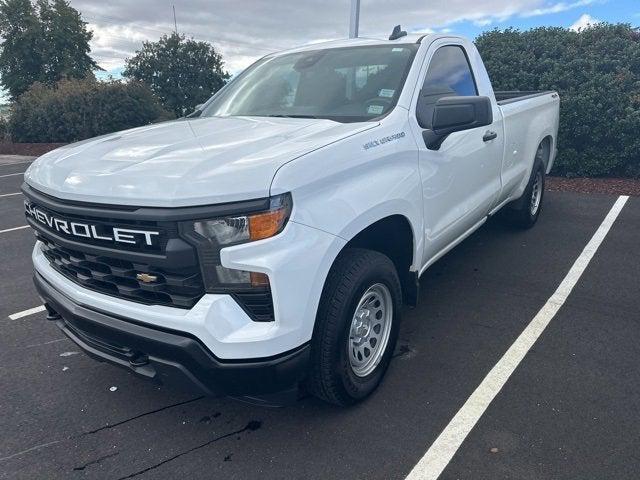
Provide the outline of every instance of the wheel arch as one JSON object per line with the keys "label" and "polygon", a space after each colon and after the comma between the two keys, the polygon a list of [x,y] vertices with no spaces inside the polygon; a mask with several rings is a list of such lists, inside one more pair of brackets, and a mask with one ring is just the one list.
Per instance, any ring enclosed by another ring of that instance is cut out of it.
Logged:
{"label": "wheel arch", "polygon": [[543,137],[539,143],[540,146],[541,144],[543,149],[542,156],[542,160],[545,167],[545,173],[548,174],[552,166],[552,150],[554,147],[554,139],[551,134],[547,134],[547,135]]}
{"label": "wheel arch", "polygon": [[392,214],[377,220],[361,229],[351,237],[341,251],[350,248],[363,248],[379,252],[389,257],[395,266],[402,286],[403,302],[407,305],[413,306],[417,305],[418,289],[418,273],[414,266],[416,262],[417,247],[416,236],[411,223],[407,217],[401,214]]}
{"label": "wheel arch", "polygon": [[538,135],[528,140],[525,149],[525,158],[529,159],[530,162],[527,166],[526,174],[522,179],[519,186],[516,190],[519,194],[517,197],[519,200],[520,196],[524,191],[531,175],[536,161],[538,157],[538,150],[542,144],[543,148],[542,159],[545,173],[549,173],[549,171],[553,165],[553,159],[552,154],[554,147],[554,136],[550,129],[546,129]]}

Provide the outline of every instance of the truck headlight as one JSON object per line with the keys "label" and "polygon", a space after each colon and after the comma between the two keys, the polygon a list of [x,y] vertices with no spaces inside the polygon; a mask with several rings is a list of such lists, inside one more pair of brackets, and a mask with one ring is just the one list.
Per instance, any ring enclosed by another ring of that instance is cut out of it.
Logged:
{"label": "truck headlight", "polygon": [[258,289],[269,289],[269,279],[265,274],[225,268],[221,265],[220,252],[222,248],[252,241],[262,240],[276,235],[283,230],[290,216],[292,205],[290,193],[269,198],[269,207],[265,210],[225,217],[198,220],[181,223],[181,232],[184,237],[196,246],[201,264],[203,279],[207,293],[224,293]]}

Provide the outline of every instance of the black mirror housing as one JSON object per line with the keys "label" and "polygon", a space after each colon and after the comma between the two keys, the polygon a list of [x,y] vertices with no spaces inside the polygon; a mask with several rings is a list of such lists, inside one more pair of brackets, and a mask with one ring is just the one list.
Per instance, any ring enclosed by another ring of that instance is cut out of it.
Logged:
{"label": "black mirror housing", "polygon": [[431,125],[431,129],[423,131],[423,135],[427,148],[432,149],[438,149],[447,136],[454,132],[463,131],[490,125],[493,123],[493,115],[491,102],[489,97],[471,96],[458,96],[454,97],[445,97],[441,98],[437,101],[433,110],[433,115]]}
{"label": "black mirror housing", "polygon": [[448,85],[431,85],[422,89],[419,95],[416,113],[417,121],[421,128],[431,130],[434,114],[434,110],[437,103],[440,99],[447,97],[453,97],[457,94]]}
{"label": "black mirror housing", "polygon": [[489,97],[469,96],[463,97],[449,97],[441,98],[436,104],[433,115],[433,120],[432,129],[437,133],[443,134],[466,130],[489,125],[493,123],[493,119],[491,103]]}

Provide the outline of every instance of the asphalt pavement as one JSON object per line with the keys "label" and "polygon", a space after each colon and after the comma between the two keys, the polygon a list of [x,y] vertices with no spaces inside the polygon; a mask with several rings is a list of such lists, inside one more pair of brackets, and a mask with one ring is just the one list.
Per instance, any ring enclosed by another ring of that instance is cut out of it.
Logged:
{"label": "asphalt pavement", "polygon": [[[22,173],[28,164],[0,161],[0,450],[0,479],[134,478],[245,479],[404,479],[462,406],[555,291],[615,202],[617,197],[551,192],[546,196],[540,221],[531,231],[517,232],[494,219],[428,270],[422,278],[419,307],[405,312],[399,347],[383,384],[373,397],[351,409],[339,409],[308,397],[292,407],[267,409],[232,400],[196,397],[146,382],[121,369],[89,359],[39,313],[12,320],[8,316],[41,305],[32,284],[30,253],[35,240],[30,229],[11,230],[25,225],[21,195],[4,195],[18,192]],[[442,474],[440,479],[635,479],[640,468],[640,286],[640,198],[630,198],[570,296],[466,438]]]}

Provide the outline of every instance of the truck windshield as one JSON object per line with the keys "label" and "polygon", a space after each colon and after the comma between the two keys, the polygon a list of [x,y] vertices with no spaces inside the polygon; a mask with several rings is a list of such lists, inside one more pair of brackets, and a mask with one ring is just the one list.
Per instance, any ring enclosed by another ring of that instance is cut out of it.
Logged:
{"label": "truck windshield", "polygon": [[340,122],[357,122],[371,120],[389,113],[396,104],[417,49],[416,44],[399,44],[391,46],[363,46],[307,51],[263,58],[246,70],[207,104],[200,116],[255,116],[329,119]]}

